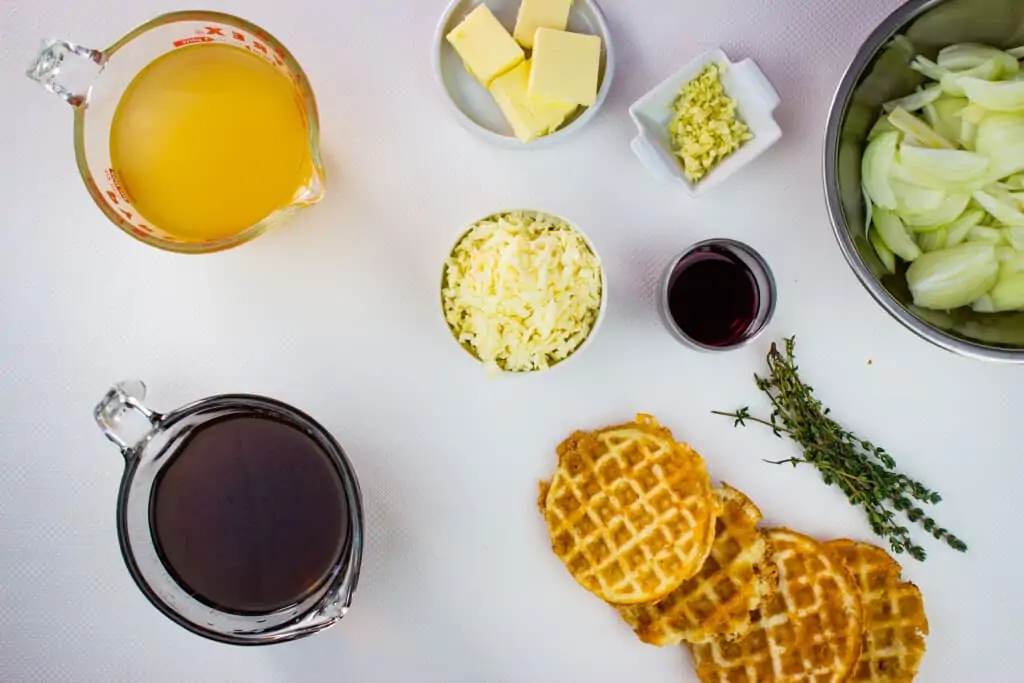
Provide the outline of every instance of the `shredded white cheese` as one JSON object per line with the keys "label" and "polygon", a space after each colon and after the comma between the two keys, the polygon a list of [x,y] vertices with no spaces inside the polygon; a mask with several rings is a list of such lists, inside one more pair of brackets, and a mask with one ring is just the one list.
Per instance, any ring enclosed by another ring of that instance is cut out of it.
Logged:
{"label": "shredded white cheese", "polygon": [[598,260],[580,233],[564,222],[549,215],[532,212],[516,212],[492,216],[474,225],[457,244],[446,262],[442,293],[445,317],[458,341],[471,350],[491,371],[500,370],[517,372],[543,370],[571,355],[588,337],[597,319],[602,299],[602,279]]}

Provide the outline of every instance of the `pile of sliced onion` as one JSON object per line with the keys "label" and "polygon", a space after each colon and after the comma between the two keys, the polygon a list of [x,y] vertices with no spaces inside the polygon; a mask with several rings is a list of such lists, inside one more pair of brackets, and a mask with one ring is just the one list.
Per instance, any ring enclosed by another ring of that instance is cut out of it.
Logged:
{"label": "pile of sliced onion", "polygon": [[916,306],[943,311],[970,305],[977,312],[1024,311],[1024,74],[1017,59],[1024,57],[1024,47],[1006,51],[978,44],[957,44],[942,49],[934,62],[918,55],[911,66],[931,81],[908,96],[883,105],[884,113],[870,133],[862,161],[862,180],[867,209],[867,236],[885,268],[896,274],[899,259],[909,264],[905,275]]}

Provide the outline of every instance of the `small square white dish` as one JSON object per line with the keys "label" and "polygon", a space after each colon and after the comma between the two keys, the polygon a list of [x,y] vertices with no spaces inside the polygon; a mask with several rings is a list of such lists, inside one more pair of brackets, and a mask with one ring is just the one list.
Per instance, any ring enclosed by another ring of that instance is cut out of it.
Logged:
{"label": "small square white dish", "polygon": [[555,132],[529,142],[523,142],[517,139],[493,97],[465,68],[460,57],[445,38],[477,5],[485,3],[510,34],[514,29],[521,0],[453,0],[444,12],[435,32],[433,62],[435,76],[454,115],[465,128],[494,144],[511,149],[539,149],[557,144],[587,124],[594,117],[606,98],[611,85],[614,69],[614,49],[609,28],[603,12],[595,0],[575,0],[570,11],[566,31],[600,36],[602,46],[597,99],[593,106],[579,109]]}
{"label": "small square white dish", "polygon": [[[765,75],[752,59],[733,64],[723,50],[716,48],[695,59],[653,89],[630,107],[629,113],[640,132],[630,147],[652,175],[660,182],[667,183],[675,181],[681,183],[691,196],[698,196],[708,191],[754,160],[778,141],[783,134],[772,115],[782,100]],[[689,181],[684,174],[682,167],[671,146],[668,130],[673,105],[684,86],[695,78],[712,63],[725,67],[721,79],[726,95],[736,101],[738,117],[747,124],[754,137],[721,162],[696,184]]]}

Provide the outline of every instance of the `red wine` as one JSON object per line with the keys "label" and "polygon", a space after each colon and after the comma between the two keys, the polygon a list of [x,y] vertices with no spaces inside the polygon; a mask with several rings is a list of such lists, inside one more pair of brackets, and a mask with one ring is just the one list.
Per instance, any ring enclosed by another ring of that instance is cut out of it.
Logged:
{"label": "red wine", "polygon": [[221,418],[195,429],[159,475],[150,504],[151,524],[161,560],[174,578],[197,599],[220,610],[242,614],[268,613],[300,602],[328,580],[343,551],[347,537],[348,509],[341,478],[329,454],[308,434],[289,424],[269,417],[241,415]]}
{"label": "red wine", "polygon": [[758,286],[754,274],[746,263],[725,246],[709,245],[689,253],[678,262],[670,276],[668,288],[668,307],[671,317],[682,333],[697,343],[712,347],[727,347],[741,342],[749,335],[760,306]]}

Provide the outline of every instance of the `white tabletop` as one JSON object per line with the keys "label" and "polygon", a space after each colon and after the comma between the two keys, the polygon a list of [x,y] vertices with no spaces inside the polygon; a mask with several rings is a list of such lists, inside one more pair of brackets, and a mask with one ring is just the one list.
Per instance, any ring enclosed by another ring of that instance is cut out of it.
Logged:
{"label": "white tabletop", "polygon": [[[239,249],[208,257],[177,256],[146,247],[114,230],[89,199],[74,167],[70,109],[22,76],[42,37],[61,37],[99,48],[176,3],[153,0],[0,0],[0,578],[0,682],[98,683],[347,681],[468,683],[592,681],[695,682],[685,650],[642,645],[610,609],[578,587],[553,554],[535,506],[536,482],[554,468],[556,443],[574,429],[600,426],[651,411],[704,454],[712,474],[748,492],[767,519],[817,536],[873,539],[862,514],[811,470],[776,467],[761,462],[795,455],[793,446],[762,431],[739,431],[709,410],[766,406],[751,380],[771,340],[796,333],[803,374],[846,425],[890,449],[903,469],[945,494],[936,516],[971,545],[966,556],[927,540],[928,562],[905,561],[905,574],[923,590],[932,630],[920,682],[1019,681],[1024,470],[1019,439],[1024,369],[969,361],[930,347],[888,317],[858,284],[834,243],[822,195],[821,148],[826,114],[836,83],[864,37],[898,2],[604,0],[619,55],[611,96],[591,126],[559,147],[526,153],[497,149],[463,131],[445,106],[429,68],[433,30],[447,0],[364,2],[213,0],[206,4],[262,24],[283,40],[307,70],[319,99],[330,178],[329,197],[286,227]],[[311,413],[337,436],[357,468],[365,498],[367,543],[361,582],[350,616],[324,634],[289,644],[249,650],[208,642],[172,624],[143,599],[120,562],[113,512],[122,461],[92,423],[91,408],[112,381],[144,378],[156,410],[224,391],[275,395]],[[556,373],[514,381],[489,381],[453,342],[440,319],[437,290],[441,260],[459,228],[495,209],[539,207],[570,217],[589,233],[604,258],[610,282],[611,304],[601,334],[583,356]],[[715,192],[697,202],[651,180],[631,153],[628,105],[687,60],[715,45],[758,62],[781,94],[782,143]],[[653,302],[656,280],[671,253],[709,235],[739,238],[761,249],[779,277],[779,308],[767,335],[752,347],[725,355],[699,355],[680,346],[659,326]]]}

